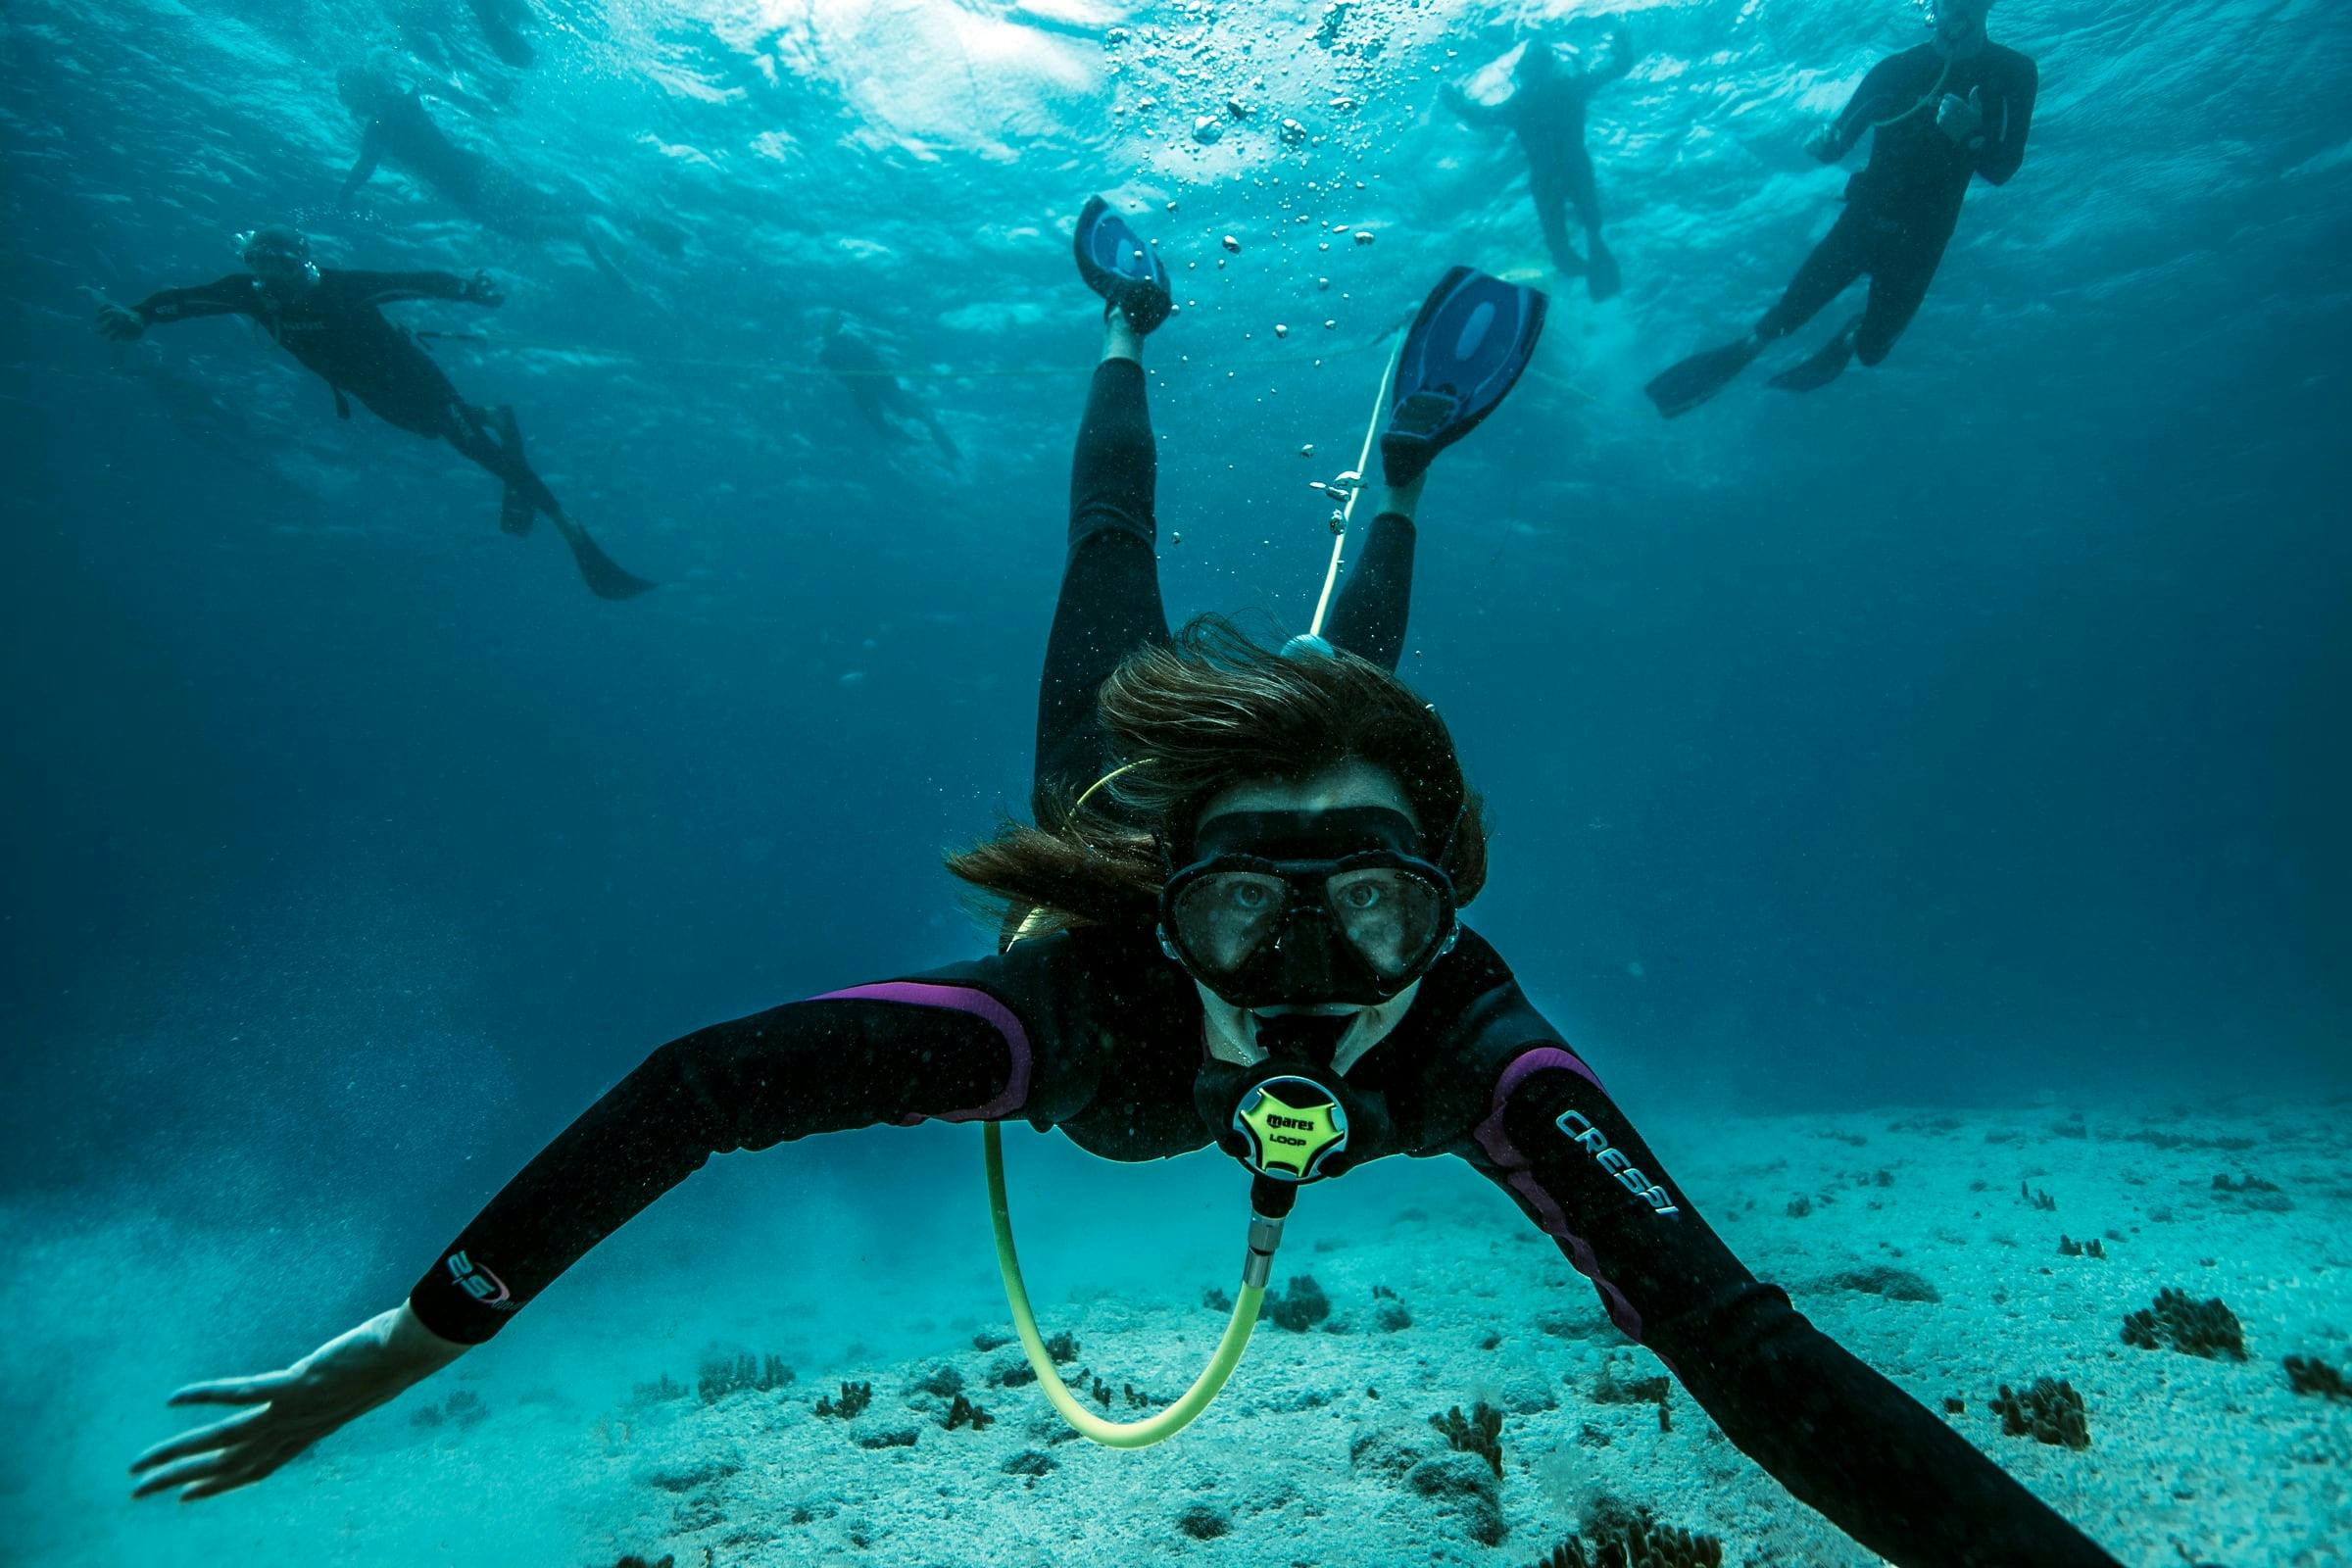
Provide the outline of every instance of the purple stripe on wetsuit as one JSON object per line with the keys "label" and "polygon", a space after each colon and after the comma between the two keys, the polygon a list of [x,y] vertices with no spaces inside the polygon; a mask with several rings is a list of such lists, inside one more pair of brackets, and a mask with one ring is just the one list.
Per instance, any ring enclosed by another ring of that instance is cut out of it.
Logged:
{"label": "purple stripe on wetsuit", "polygon": [[1614,1323],[1639,1344],[1643,1324],[1640,1313],[1612,1281],[1604,1276],[1589,1241],[1573,1232],[1558,1201],[1535,1179],[1525,1155],[1511,1143],[1503,1127],[1507,1102],[1523,1082],[1538,1072],[1557,1069],[1572,1072],[1600,1090],[1598,1078],[1587,1064],[1566,1049],[1544,1046],[1523,1053],[1508,1064],[1493,1090],[1491,1114],[1476,1128],[1476,1141],[1506,1174],[1506,1182],[1537,1219],[1542,1230],[1566,1246],[1574,1267],[1599,1289]]}
{"label": "purple stripe on wetsuit", "polygon": [[[972,988],[909,981],[898,981],[865,985],[825,994],[811,1001],[874,1001],[958,1011],[980,1017],[997,1029],[1008,1050],[1011,1066],[1004,1088],[996,1098],[979,1106],[936,1114],[936,1119],[954,1122],[1000,1119],[1020,1109],[1026,1103],[1032,1079],[1033,1056],[1025,1029],[1017,1015],[992,996]],[[920,1113],[901,1124],[910,1125],[925,1118]]]}

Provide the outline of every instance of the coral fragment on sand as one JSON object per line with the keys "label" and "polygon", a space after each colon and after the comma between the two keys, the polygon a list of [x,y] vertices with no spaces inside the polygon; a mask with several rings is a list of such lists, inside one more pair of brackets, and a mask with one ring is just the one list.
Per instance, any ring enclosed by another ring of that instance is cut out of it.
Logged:
{"label": "coral fragment on sand", "polygon": [[2045,1444],[2079,1449],[2090,1446],[2085,1407],[2080,1395],[2065,1381],[2040,1378],[2020,1395],[2003,1384],[1989,1407],[2002,1418],[2004,1433],[2013,1436],[2030,1436]]}
{"label": "coral fragment on sand", "polygon": [[2293,1392],[2297,1395],[2323,1396],[2332,1399],[2352,1399],[2352,1383],[2348,1383],[2344,1374],[2332,1365],[2315,1358],[2289,1355],[2282,1362]]}
{"label": "coral fragment on sand", "polygon": [[2241,1323],[2218,1297],[2199,1303],[2178,1289],[2162,1290],[2150,1308],[2133,1312],[2125,1319],[2122,1332],[2123,1342],[2145,1349],[2169,1348],[2207,1358],[2246,1359]]}
{"label": "coral fragment on sand", "polygon": [[821,1396],[814,1408],[815,1415],[824,1418],[853,1419],[859,1415],[870,1405],[872,1397],[871,1384],[862,1382],[845,1382],[840,1385],[840,1395],[838,1400],[831,1396]]}
{"label": "coral fragment on sand", "polygon": [[1277,1326],[1293,1332],[1303,1332],[1327,1319],[1331,1312],[1331,1304],[1326,1295],[1310,1275],[1301,1274],[1293,1279],[1283,1292],[1266,1295],[1262,1314]]}
{"label": "coral fragment on sand", "polygon": [[1602,1510],[1603,1518],[1588,1525],[1587,1540],[1571,1537],[1535,1564],[1533,1568],[1721,1568],[1723,1553],[1721,1541],[1707,1535],[1656,1525],[1645,1510],[1631,1514],[1615,1508]]}
{"label": "coral fragment on sand", "polygon": [[1503,1413],[1482,1401],[1475,1405],[1472,1415],[1465,1419],[1459,1405],[1453,1406],[1444,1416],[1432,1415],[1429,1419],[1430,1425],[1444,1436],[1453,1449],[1482,1456],[1498,1479],[1502,1474],[1502,1452],[1499,1436]]}
{"label": "coral fragment on sand", "polygon": [[958,1393],[955,1397],[944,1425],[947,1430],[954,1431],[968,1424],[975,1432],[984,1430],[997,1419],[987,1414],[981,1406],[968,1400]]}

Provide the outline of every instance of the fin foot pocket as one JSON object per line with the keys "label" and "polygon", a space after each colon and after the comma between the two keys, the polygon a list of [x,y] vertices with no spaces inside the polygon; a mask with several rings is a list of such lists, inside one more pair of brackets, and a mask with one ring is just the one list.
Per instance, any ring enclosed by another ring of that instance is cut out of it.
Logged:
{"label": "fin foot pocket", "polygon": [[1540,290],[1505,282],[1464,265],[1450,269],[1424,301],[1399,350],[1380,445],[1387,483],[1399,487],[1419,478],[1439,453],[1466,435],[1500,404],[1529,363],[1542,332],[1548,302]]}
{"label": "fin foot pocket", "polygon": [[1111,307],[1119,310],[1138,334],[1149,334],[1172,315],[1172,299],[1166,270],[1155,252],[1108,205],[1101,195],[1091,197],[1079,217],[1072,247],[1082,279]]}

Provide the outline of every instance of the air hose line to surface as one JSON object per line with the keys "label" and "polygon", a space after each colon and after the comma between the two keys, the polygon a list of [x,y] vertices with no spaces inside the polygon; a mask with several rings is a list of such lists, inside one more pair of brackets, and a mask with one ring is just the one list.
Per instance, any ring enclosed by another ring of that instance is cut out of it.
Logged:
{"label": "air hose line to surface", "polygon": [[998,1259],[1017,1335],[1044,1395],[1074,1430],[1099,1444],[1115,1448],[1142,1448],[1170,1438],[1198,1417],[1216,1396],[1240,1361],[1258,1318],[1274,1250],[1279,1242],[1282,1220],[1252,1213],[1250,1255],[1231,1315],[1209,1362],[1186,1393],[1157,1414],[1133,1422],[1111,1422],[1086,1408],[1062,1381],[1042,1338],[1023,1281],[1011,1230],[1004,1168],[1002,1124],[990,1121],[983,1128],[987,1183]]}

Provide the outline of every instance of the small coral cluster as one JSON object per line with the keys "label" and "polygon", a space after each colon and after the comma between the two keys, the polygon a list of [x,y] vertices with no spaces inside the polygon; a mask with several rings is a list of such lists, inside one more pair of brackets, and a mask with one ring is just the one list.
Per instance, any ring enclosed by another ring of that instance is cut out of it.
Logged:
{"label": "small coral cluster", "polygon": [[838,1399],[821,1396],[814,1408],[814,1415],[825,1418],[853,1419],[859,1415],[871,1404],[872,1389],[870,1382],[845,1382],[841,1384]]}
{"label": "small coral cluster", "polygon": [[1327,1319],[1331,1312],[1331,1304],[1327,1296],[1310,1275],[1301,1274],[1292,1281],[1285,1291],[1266,1295],[1263,1305],[1263,1316],[1275,1325],[1292,1332],[1303,1332]]}
{"label": "small coral cluster", "polygon": [[1585,1539],[1571,1537],[1540,1561],[1533,1568],[1721,1568],[1724,1554],[1720,1540],[1710,1536],[1657,1525],[1646,1510],[1630,1511],[1615,1505],[1603,1505],[1587,1524]]}
{"label": "small coral cluster", "polygon": [[450,1395],[442,1405],[426,1404],[412,1412],[412,1424],[419,1427],[436,1428],[451,1422],[462,1429],[470,1427],[486,1417],[487,1409],[476,1393],[461,1390]]}
{"label": "small coral cluster", "polygon": [[946,1430],[953,1431],[968,1424],[975,1432],[984,1430],[997,1419],[957,1393],[954,1397],[945,1425]]}
{"label": "small coral cluster", "polygon": [[2075,1242],[2062,1232],[2057,1250],[2061,1256],[2086,1256],[2103,1260],[2107,1256],[2101,1240],[2093,1238],[2085,1242]]}
{"label": "small coral cluster", "polygon": [[2282,1362],[2292,1390],[2298,1395],[2323,1396],[2334,1399],[2352,1399],[2352,1383],[2348,1383],[2344,1374],[2332,1365],[2315,1358],[2289,1355]]}
{"label": "small coral cluster", "polygon": [[1478,1455],[1486,1460],[1498,1479],[1502,1474],[1502,1452],[1499,1438],[1502,1416],[1500,1411],[1482,1401],[1475,1405],[1472,1415],[1466,1419],[1457,1404],[1442,1416],[1432,1415],[1429,1424],[1443,1435],[1453,1449]]}
{"label": "small coral cluster", "polygon": [[2025,1181],[2021,1180],[2020,1191],[2021,1200],[2031,1208],[2040,1211],[2054,1211],[2057,1206],[2056,1200],[2044,1190],[2029,1190]]}
{"label": "small coral cluster", "polygon": [[1991,1403],[1992,1410],[2001,1416],[2004,1433],[2013,1436],[2030,1436],[2045,1444],[2079,1449],[2090,1446],[2085,1404],[2068,1381],[2044,1378],[2038,1379],[2020,1395],[2004,1384]]}
{"label": "small coral cluster", "polygon": [[764,1392],[785,1387],[796,1381],[796,1373],[780,1355],[770,1354],[758,1358],[747,1352],[731,1358],[721,1356],[706,1361],[700,1370],[697,1389],[701,1401],[706,1404],[715,1403],[736,1393],[749,1390]]}
{"label": "small coral cluster", "polygon": [[2169,1288],[2159,1293],[2151,1307],[2127,1315],[2121,1332],[2124,1343],[2147,1349],[2170,1348],[2180,1352],[2210,1358],[2246,1359],[2242,1324],[2218,1297],[2199,1303],[2178,1290]]}

